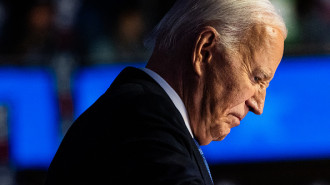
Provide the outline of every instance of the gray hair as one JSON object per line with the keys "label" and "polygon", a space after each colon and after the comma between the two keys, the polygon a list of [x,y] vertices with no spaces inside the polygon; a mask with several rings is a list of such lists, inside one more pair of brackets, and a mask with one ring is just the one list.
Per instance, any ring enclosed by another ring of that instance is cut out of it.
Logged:
{"label": "gray hair", "polygon": [[205,26],[213,26],[221,36],[219,39],[219,43],[226,47],[226,49],[235,51],[248,30],[249,30],[256,24],[267,25],[280,30],[285,39],[287,35],[287,30],[284,22],[282,18],[275,9],[273,5],[267,0],[178,0],[156,27],[150,37],[145,42],[146,46],[156,47],[164,49],[169,49],[173,48],[176,42],[185,36],[198,33],[199,29]]}

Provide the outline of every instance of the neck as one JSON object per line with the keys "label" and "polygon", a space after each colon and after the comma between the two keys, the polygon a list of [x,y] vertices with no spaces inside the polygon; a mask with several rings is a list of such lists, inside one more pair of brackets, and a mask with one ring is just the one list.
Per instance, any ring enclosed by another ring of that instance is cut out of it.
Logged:
{"label": "neck", "polygon": [[162,77],[176,92],[180,97],[184,104],[187,110],[191,128],[195,136],[196,130],[196,126],[198,115],[195,113],[200,112],[198,104],[200,103],[202,87],[200,83],[200,80],[197,76],[193,71],[192,67],[190,50],[178,50],[175,52],[170,54],[163,52],[155,51],[150,58],[146,67],[152,70]]}
{"label": "neck", "polygon": [[182,100],[183,98],[183,84],[184,78],[183,80],[184,74],[183,59],[170,54],[159,51],[155,51],[150,58],[146,67],[147,68],[152,70],[162,77],[176,92],[180,97]]}

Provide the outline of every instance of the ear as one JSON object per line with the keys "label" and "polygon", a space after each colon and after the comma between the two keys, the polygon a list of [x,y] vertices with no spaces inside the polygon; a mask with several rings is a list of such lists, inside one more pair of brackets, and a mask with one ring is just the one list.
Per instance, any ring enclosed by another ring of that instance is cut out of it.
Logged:
{"label": "ear", "polygon": [[195,71],[198,76],[201,76],[203,72],[203,66],[210,63],[212,60],[213,55],[214,57],[214,53],[217,41],[219,35],[217,31],[212,27],[210,26],[205,26],[207,27],[203,27],[198,35],[196,40],[194,43],[193,51],[192,56],[192,61],[193,67]]}

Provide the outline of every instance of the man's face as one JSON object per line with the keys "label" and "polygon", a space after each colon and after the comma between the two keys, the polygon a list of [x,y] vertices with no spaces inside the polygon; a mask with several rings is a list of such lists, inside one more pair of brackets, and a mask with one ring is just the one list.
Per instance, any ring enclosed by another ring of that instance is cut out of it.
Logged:
{"label": "man's face", "polygon": [[224,57],[222,52],[215,51],[213,59],[205,69],[203,96],[201,102],[198,123],[193,124],[193,131],[196,137],[202,145],[208,144],[212,141],[219,141],[224,139],[229,133],[231,128],[238,126],[247,113],[251,111],[258,115],[263,112],[266,90],[270,82],[274,75],[283,55],[284,39],[279,30],[263,26],[255,26],[245,43],[241,45],[238,54],[230,54]]}

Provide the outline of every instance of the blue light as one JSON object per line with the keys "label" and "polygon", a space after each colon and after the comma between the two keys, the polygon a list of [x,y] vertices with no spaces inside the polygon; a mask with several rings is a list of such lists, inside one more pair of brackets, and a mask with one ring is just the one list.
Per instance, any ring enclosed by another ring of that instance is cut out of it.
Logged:
{"label": "blue light", "polygon": [[8,122],[9,132],[10,162],[17,168],[36,167],[47,168],[51,161],[57,149],[59,141],[57,125],[58,118],[58,112],[55,100],[55,96],[54,81],[48,71],[39,69],[13,68],[0,68],[0,104],[5,105],[8,109],[9,118]]}
{"label": "blue light", "polygon": [[76,74],[73,79],[74,91],[73,90],[74,98],[74,114],[76,118],[82,113],[98,99],[110,86],[112,82],[116,77],[125,67],[130,66],[137,67],[137,68],[145,66],[145,63],[125,63],[127,64],[122,64],[102,65],[90,68],[84,68],[79,70]]}

